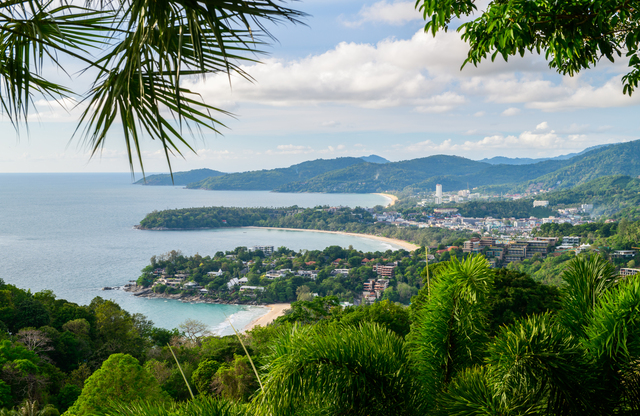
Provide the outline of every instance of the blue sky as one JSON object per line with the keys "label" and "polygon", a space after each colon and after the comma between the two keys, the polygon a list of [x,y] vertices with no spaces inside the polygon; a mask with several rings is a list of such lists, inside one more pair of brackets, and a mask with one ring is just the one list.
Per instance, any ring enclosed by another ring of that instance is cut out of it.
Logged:
{"label": "blue sky", "polygon": [[[261,63],[244,67],[257,81],[252,84],[234,77],[231,89],[226,75],[186,81],[189,87],[201,93],[207,102],[233,112],[237,118],[221,118],[228,127],[222,136],[210,134],[191,140],[198,153],[172,160],[176,171],[206,167],[228,172],[282,167],[310,159],[376,154],[394,161],[440,154],[458,155],[474,159],[497,156],[522,157],[547,157],[580,151],[593,145],[639,139],[637,118],[640,96],[624,97],[620,80],[626,69],[626,62],[604,63],[573,78],[556,75],[539,56],[527,56],[459,70],[468,50],[454,30],[434,37],[422,33],[423,22],[412,1],[314,0],[293,3],[294,7],[309,14],[305,26],[280,25],[271,31],[280,41],[271,45]],[[120,132],[114,129],[101,155],[89,160],[87,150],[78,139],[71,140],[78,114],[38,100],[38,115],[33,117],[28,137],[23,130],[19,140],[7,120],[0,121],[0,172],[113,172],[129,170]],[[146,172],[168,171],[158,144],[147,140],[143,146]],[[68,83],[61,74],[52,74]]]}

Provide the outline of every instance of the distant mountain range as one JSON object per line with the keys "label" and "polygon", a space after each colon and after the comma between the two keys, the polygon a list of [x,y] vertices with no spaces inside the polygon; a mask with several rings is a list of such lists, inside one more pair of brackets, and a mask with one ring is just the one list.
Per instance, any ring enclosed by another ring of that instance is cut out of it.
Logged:
{"label": "distant mountain range", "polygon": [[572,153],[551,158],[538,158],[534,159],[530,158],[510,158],[501,156],[497,156],[492,158],[486,158],[479,161],[484,162],[492,164],[504,164],[515,165],[532,164],[544,161],[551,160],[566,160],[589,151],[603,147],[609,146],[609,144],[602,145],[598,145],[590,147],[578,153]]}
{"label": "distant mountain range", "polygon": [[[410,190],[419,191],[433,191],[437,183],[442,184],[445,191],[476,188],[486,191],[501,192],[520,192],[539,189],[550,190],[568,189],[601,177],[613,175],[640,176],[640,140],[625,143],[597,146],[576,154],[541,160],[534,163],[524,163],[527,159],[504,159],[512,162],[496,164],[485,161],[476,161],[456,156],[439,155],[397,162],[392,162],[375,155],[359,158],[347,157],[327,160],[321,159],[301,163],[285,168],[225,174],[215,171],[210,175],[204,170],[174,173],[175,184],[194,189],[225,190],[269,190],[281,192],[346,192],[363,193]],[[152,175],[147,178],[147,184],[171,184],[169,175]],[[492,158],[493,163],[500,159]]]}
{"label": "distant mountain range", "polygon": [[167,185],[184,186],[190,183],[197,182],[207,178],[225,175],[225,173],[218,171],[204,168],[206,169],[198,169],[185,172],[177,172],[173,174],[173,182],[170,174],[160,174],[150,175],[145,178],[139,180],[134,184],[149,185]]}

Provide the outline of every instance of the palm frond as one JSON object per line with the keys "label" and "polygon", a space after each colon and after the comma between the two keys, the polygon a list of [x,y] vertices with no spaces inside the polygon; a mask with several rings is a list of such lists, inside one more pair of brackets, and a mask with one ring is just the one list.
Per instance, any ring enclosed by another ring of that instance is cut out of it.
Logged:
{"label": "palm frond", "polygon": [[[102,150],[111,130],[121,123],[132,171],[136,161],[144,171],[140,144],[144,138],[156,139],[160,142],[169,166],[171,157],[182,155],[182,149],[194,151],[185,134],[201,133],[204,128],[220,134],[219,128],[225,126],[212,115],[231,116],[228,112],[205,103],[200,96],[183,87],[182,78],[222,73],[230,77],[234,73],[251,80],[239,63],[257,62],[256,56],[262,53],[260,49],[272,37],[264,23],[301,23],[304,13],[284,7],[283,3],[269,0],[176,0],[168,1],[146,0],[87,0],[82,8],[64,0],[8,0],[0,3],[0,106],[17,128],[21,122],[27,122],[34,93],[57,99],[77,94],[86,105],[76,132],[82,131],[93,156]],[[47,80],[42,72],[45,60],[64,70],[59,55],[65,55],[83,63],[86,67],[77,74],[96,74],[91,88],[84,95]]]}
{"label": "palm frond", "polygon": [[587,362],[581,342],[555,320],[549,313],[541,315],[533,315],[507,327],[503,327],[493,341],[489,344],[487,360],[489,376],[505,409],[538,409],[542,414],[557,415],[581,415],[587,413],[589,408],[590,388],[596,381],[591,378],[592,369]]}
{"label": "palm frond", "polygon": [[485,343],[487,339],[487,306],[485,299],[493,282],[493,274],[484,256],[473,256],[461,261],[454,259],[440,269],[437,283],[432,288],[430,300],[415,313],[410,334],[408,336],[412,359],[417,369],[418,376],[430,399],[432,408],[437,407],[437,398],[457,373],[481,362],[484,355]]}
{"label": "palm frond", "polygon": [[581,338],[585,337],[585,328],[588,324],[592,316],[593,310],[598,304],[601,297],[609,290],[616,285],[617,275],[615,268],[610,262],[598,255],[589,257],[583,256],[577,257],[570,262],[568,267],[563,273],[562,277],[565,283],[562,289],[562,302],[560,314],[560,318],[564,325],[576,336]]}
{"label": "palm frond", "polygon": [[359,327],[331,325],[295,327],[279,338],[273,347],[273,353],[266,361],[266,374],[263,379],[264,388],[254,400],[258,414],[286,415],[299,413],[301,409],[317,409],[332,414],[373,415],[424,415],[422,394],[413,372],[409,366],[407,351],[402,339],[392,332],[375,324],[366,323]]}
{"label": "palm frond", "polygon": [[114,402],[107,408],[97,412],[97,416],[174,416],[178,415],[185,416],[250,416],[244,406],[222,399],[207,397],[197,397],[196,399],[182,403],[173,402],[168,404],[160,403],[141,402],[126,404],[118,402]]}
{"label": "palm frond", "polygon": [[603,389],[600,401],[604,409],[612,413],[616,411],[622,414],[640,414],[640,375],[640,281],[635,279],[622,282],[614,289],[604,294],[593,312],[593,319],[585,331],[587,336],[586,347],[601,372],[600,376]]}

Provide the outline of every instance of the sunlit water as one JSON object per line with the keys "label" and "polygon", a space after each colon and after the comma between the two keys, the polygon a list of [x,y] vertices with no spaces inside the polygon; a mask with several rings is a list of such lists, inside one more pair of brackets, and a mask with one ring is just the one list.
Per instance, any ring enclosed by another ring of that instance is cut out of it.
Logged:
{"label": "sunlit water", "polygon": [[172,328],[190,317],[203,321],[219,334],[230,334],[229,320],[239,329],[267,311],[264,307],[233,305],[192,304],[160,299],[140,299],[122,291],[101,291],[104,286],[120,286],[138,277],[141,269],[147,265],[151,256],[180,249],[186,256],[198,253],[204,256],[242,246],[265,245],[286,246],[292,249],[322,249],[330,245],[351,246],[364,251],[385,250],[398,247],[372,239],[331,234],[259,229],[237,229],[159,232],[134,230],[134,226],[151,210],[211,206],[267,207],[335,205],[368,207],[388,202],[383,196],[367,194],[289,194],[258,191],[213,191],[189,190],[178,187],[156,187],[132,185],[128,174],[0,174],[0,277],[7,282],[34,292],[46,289],[52,289],[58,297],[81,304],[87,304],[96,296],[112,299],[131,313],[141,312],[161,327]]}

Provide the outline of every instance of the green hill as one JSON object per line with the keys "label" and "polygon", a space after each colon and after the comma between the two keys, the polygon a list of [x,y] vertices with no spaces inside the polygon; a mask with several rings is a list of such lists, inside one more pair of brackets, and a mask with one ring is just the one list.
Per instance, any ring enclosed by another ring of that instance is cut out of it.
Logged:
{"label": "green hill", "polygon": [[569,188],[583,184],[600,177],[615,175],[623,175],[636,176],[640,175],[640,141],[633,141],[595,149],[577,156],[569,160],[571,163],[555,171],[535,179],[535,182],[542,183],[546,188],[556,186],[560,189]]}
{"label": "green hill", "polygon": [[185,172],[175,172],[173,175],[173,182],[170,174],[161,174],[151,175],[136,182],[134,184],[142,185],[161,186],[169,186],[173,185],[178,186],[183,186],[193,182],[197,182],[210,177],[221,176],[226,174],[224,172],[208,169],[198,169]]}
{"label": "green hill", "polygon": [[309,180],[289,183],[276,189],[281,192],[364,192],[401,191],[407,188],[420,191],[434,191],[436,183],[442,184],[445,191],[479,187],[479,188],[496,192],[522,192],[533,183],[544,189],[561,189],[570,188],[604,176],[619,175],[640,175],[640,141],[635,141],[593,148],[568,159],[553,159],[530,164],[492,164],[475,161],[460,157],[440,155],[400,162],[394,162],[383,165],[363,164],[325,173]]}
{"label": "green hill", "polygon": [[[533,185],[539,189],[554,190],[571,188],[601,177],[616,175],[640,176],[640,140],[588,149],[568,159],[556,158],[528,164],[493,164],[455,156],[439,155],[397,162],[381,163],[371,163],[361,158],[347,157],[327,160],[321,159],[305,162],[285,168],[226,174],[217,172],[218,176],[203,172],[200,178],[194,175],[204,170],[176,173],[177,185],[188,183],[187,187],[214,190],[271,190],[281,192],[310,192],[363,193],[410,190],[419,191],[434,191],[436,183],[442,184],[445,191],[474,188],[495,193],[522,192]],[[156,179],[162,183],[154,183],[156,175],[147,178],[147,184],[171,184],[167,174]],[[181,176],[193,173],[194,179]]]}
{"label": "green hill", "polygon": [[402,190],[408,187],[421,190],[434,190],[437,183],[442,184],[445,190],[456,190],[483,186],[506,185],[511,187],[557,170],[570,163],[570,161],[560,160],[547,161],[526,165],[493,165],[455,156],[436,155],[424,158],[378,165],[369,164],[354,166],[320,175],[306,182],[287,184],[275,190],[282,192],[377,192],[389,190]]}
{"label": "green hill", "polygon": [[550,205],[556,206],[561,205],[594,204],[594,213],[598,215],[633,218],[640,216],[640,179],[630,177],[621,175],[615,175],[598,178],[571,189],[561,190],[547,194],[542,198],[549,200]]}
{"label": "green hill", "polygon": [[390,190],[401,190],[408,186],[413,186],[428,178],[450,175],[462,175],[480,172],[491,165],[456,156],[437,155],[428,157],[384,164],[374,164],[368,163],[326,173],[304,182],[292,183],[280,187],[275,191],[284,192],[355,192],[359,193],[376,192]]}
{"label": "green hill", "polygon": [[[214,190],[273,190],[286,184],[291,182],[307,180],[330,171],[339,170],[350,166],[367,163],[360,158],[346,157],[345,158],[329,159],[321,159],[305,162],[286,168],[245,172],[241,173],[233,173],[218,177],[207,178],[198,182],[189,184],[187,188]],[[377,164],[373,166],[381,166]]]}

